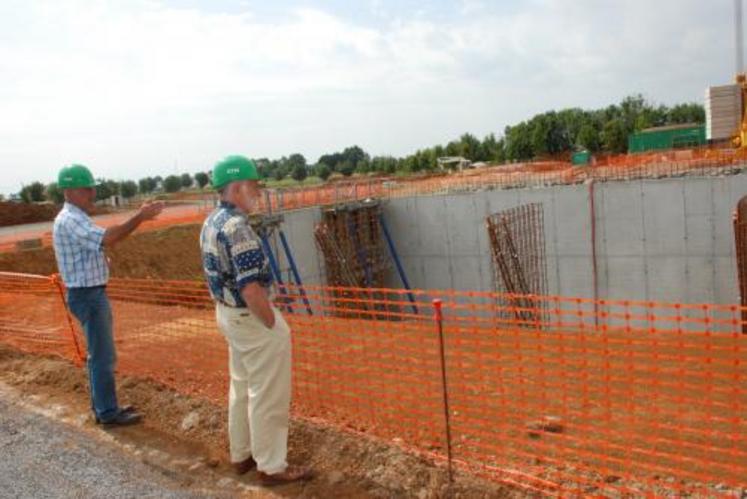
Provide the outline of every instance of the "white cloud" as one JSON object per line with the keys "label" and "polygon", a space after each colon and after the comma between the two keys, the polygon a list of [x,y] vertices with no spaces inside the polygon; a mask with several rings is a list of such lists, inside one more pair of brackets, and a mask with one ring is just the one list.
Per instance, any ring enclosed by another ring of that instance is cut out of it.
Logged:
{"label": "white cloud", "polygon": [[0,166],[5,173],[0,192],[17,191],[21,183],[39,179],[50,181],[59,167],[69,161],[87,162],[102,176],[135,178],[151,173],[170,173],[175,161],[183,172],[204,169],[221,156],[234,152],[270,157],[300,151],[314,161],[319,154],[357,143],[373,153],[405,153],[446,140],[466,131],[481,135],[550,108],[605,105],[638,91],[662,103],[701,99],[705,86],[732,80],[731,2],[708,3],[685,0],[598,2],[590,0],[533,0],[507,8],[486,2],[461,0],[447,22],[430,17],[426,11],[410,16],[398,11],[395,3],[371,0],[365,10],[377,20],[375,27],[353,23],[335,12],[307,8],[289,9],[284,17],[269,19],[249,10],[233,14],[167,7],[155,1],[48,1],[0,3]]}

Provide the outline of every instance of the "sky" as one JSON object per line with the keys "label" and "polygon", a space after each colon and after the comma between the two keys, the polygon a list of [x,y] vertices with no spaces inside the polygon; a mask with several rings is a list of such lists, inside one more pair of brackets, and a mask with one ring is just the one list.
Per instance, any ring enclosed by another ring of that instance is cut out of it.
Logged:
{"label": "sky", "polygon": [[371,154],[400,156],[456,138],[467,131],[481,138],[546,110],[570,107],[596,108],[619,102],[623,97],[639,92],[656,105],[703,101],[707,86],[732,83],[735,74],[733,0],[491,0],[363,0],[357,1],[255,0],[0,0],[0,193],[8,194],[35,180],[52,183],[61,167],[74,162],[89,165],[96,177],[135,180],[147,176],[204,171],[229,154],[274,158],[301,152],[312,164],[322,155],[356,144]]}

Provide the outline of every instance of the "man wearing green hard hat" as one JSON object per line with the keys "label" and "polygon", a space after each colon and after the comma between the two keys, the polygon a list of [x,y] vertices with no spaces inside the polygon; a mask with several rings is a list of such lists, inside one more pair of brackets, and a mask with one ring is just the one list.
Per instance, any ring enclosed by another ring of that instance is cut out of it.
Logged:
{"label": "man wearing green hard hat", "polygon": [[53,243],[58,269],[67,289],[68,307],[80,323],[85,334],[88,356],[87,361],[92,409],[96,422],[106,425],[130,425],[140,421],[141,417],[131,406],[121,407],[117,399],[114,372],[116,357],[112,327],[112,313],[106,290],[109,273],[105,250],[126,237],[143,222],[157,216],[163,209],[163,203],[146,203],[131,217],[123,223],[106,228],[95,225],[91,217],[95,208],[96,190],[93,175],[86,166],[74,164],[61,169],[58,178],[58,187],[64,191],[65,204],[55,219],[53,229]]}
{"label": "man wearing green hard hat", "polygon": [[203,267],[211,296],[216,303],[217,326],[228,342],[230,379],[228,428],[231,460],[237,473],[242,474],[256,467],[261,481],[264,485],[277,485],[311,478],[312,470],[306,467],[289,465],[286,461],[291,387],[291,346],[289,326],[271,299],[273,278],[259,239],[250,225],[246,215],[253,211],[261,194],[258,171],[254,162],[242,156],[229,156],[215,165],[212,176],[213,187],[220,193],[220,204],[208,217],[203,226],[200,239]]}

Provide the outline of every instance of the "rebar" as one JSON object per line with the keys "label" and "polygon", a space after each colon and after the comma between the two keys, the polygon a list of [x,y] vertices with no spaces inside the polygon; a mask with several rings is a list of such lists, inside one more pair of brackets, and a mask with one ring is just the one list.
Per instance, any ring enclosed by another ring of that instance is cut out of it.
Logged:
{"label": "rebar", "polygon": [[492,260],[494,271],[494,286],[506,305],[505,310],[510,312],[521,324],[533,324],[541,321],[542,307],[538,307],[535,297],[547,295],[547,279],[544,230],[543,208],[541,203],[533,203],[520,206],[488,216],[486,222],[491,249]]}

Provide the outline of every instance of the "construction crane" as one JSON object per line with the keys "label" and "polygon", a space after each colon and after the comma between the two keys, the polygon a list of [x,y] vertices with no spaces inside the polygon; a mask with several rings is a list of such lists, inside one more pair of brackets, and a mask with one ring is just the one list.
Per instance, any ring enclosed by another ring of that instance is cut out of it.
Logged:
{"label": "construction crane", "polygon": [[739,152],[747,155],[747,76],[744,71],[743,36],[743,17],[742,0],[734,0],[735,10],[735,43],[736,83],[739,87],[741,95],[741,117],[739,129],[733,138],[732,142]]}

